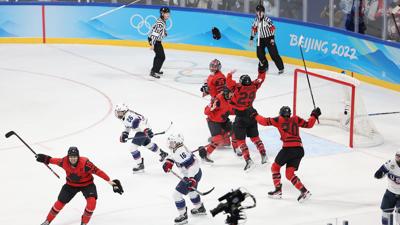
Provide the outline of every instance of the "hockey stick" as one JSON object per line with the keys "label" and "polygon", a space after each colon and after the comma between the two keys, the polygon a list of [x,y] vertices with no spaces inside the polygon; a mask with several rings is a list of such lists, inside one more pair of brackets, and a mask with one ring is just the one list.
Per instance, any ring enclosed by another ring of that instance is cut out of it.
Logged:
{"label": "hockey stick", "polygon": [[[309,78],[308,72],[305,61],[303,53],[302,47],[301,45],[304,38],[305,37],[301,36],[299,42],[299,46],[301,54],[302,59],[306,74],[306,76],[309,88],[312,100],[314,109],[316,109],[316,107],[314,97],[312,90],[311,84]],[[318,118],[317,117],[318,124],[320,123]]]}
{"label": "hockey stick", "polygon": [[136,0],[128,4],[124,5],[121,6],[114,9],[112,9],[103,13],[93,17],[89,19],[89,21],[94,20],[109,14],[116,11],[128,6],[136,3],[142,0]]}
{"label": "hockey stick", "polygon": [[[17,134],[13,131],[10,131],[4,135],[6,136],[4,137],[8,138],[13,135],[14,135],[22,142],[23,142],[24,145],[36,156],[37,156],[37,154],[23,139]],[[50,165],[45,164],[48,169],[58,178],[60,179],[60,176],[54,171],[53,170],[53,169],[48,166]]]}
{"label": "hockey stick", "polygon": [[[212,192],[215,188],[214,186],[213,189],[212,187],[209,191],[203,192],[201,192],[195,188],[193,188],[191,189],[200,195],[203,196],[208,194]],[[170,172],[175,176],[181,180],[182,181],[184,181],[182,177],[180,177],[177,173],[172,170]]]}
{"label": "hockey stick", "polygon": [[400,111],[395,111],[393,112],[387,112],[375,113],[371,113],[367,115],[369,116],[374,116],[383,115],[398,114],[400,113]]}
{"label": "hockey stick", "polygon": [[301,54],[302,59],[306,74],[308,84],[312,100],[314,108],[315,109],[316,107],[314,98],[310,82],[308,72],[305,61],[303,53],[302,47],[301,45],[304,37],[302,36],[301,35],[299,42],[299,46]]}
{"label": "hockey stick", "polygon": [[[154,133],[154,136],[165,134],[170,128],[173,124],[173,122],[171,121],[169,126],[167,127],[169,128],[167,128],[163,131],[162,132]],[[132,140],[136,138],[134,137],[131,137],[127,138],[127,140]]]}

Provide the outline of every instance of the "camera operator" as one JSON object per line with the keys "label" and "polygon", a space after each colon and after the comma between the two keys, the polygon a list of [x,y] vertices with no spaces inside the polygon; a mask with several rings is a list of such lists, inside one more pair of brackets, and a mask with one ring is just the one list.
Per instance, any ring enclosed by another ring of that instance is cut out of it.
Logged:
{"label": "camera operator", "polygon": [[[233,190],[218,199],[221,203],[215,208],[211,210],[210,211],[213,217],[218,214],[222,212],[224,212],[228,215],[226,220],[226,224],[233,225],[237,225],[239,220],[245,220],[247,219],[245,214],[242,210],[253,208],[256,206],[256,200],[254,196],[247,192],[243,191],[239,188],[240,189]],[[247,197],[250,197],[253,201],[253,205],[246,206],[242,206],[241,204]],[[226,201],[227,202],[222,202],[222,201]]]}

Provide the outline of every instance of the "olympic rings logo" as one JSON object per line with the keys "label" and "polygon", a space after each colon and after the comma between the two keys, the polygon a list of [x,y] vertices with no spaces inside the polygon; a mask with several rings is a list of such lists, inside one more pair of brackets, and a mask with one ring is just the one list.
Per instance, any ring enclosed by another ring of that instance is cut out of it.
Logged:
{"label": "olympic rings logo", "polygon": [[[142,15],[138,14],[133,14],[130,19],[130,23],[131,27],[137,30],[139,34],[146,36],[147,35],[151,32],[152,26],[156,21],[157,19],[157,17],[153,15],[149,15],[144,18]],[[171,17],[169,20],[168,18],[169,23],[166,28],[166,30],[170,30],[172,28],[173,24]],[[153,24],[152,22],[151,24],[149,21],[153,22],[150,20],[154,20]]]}

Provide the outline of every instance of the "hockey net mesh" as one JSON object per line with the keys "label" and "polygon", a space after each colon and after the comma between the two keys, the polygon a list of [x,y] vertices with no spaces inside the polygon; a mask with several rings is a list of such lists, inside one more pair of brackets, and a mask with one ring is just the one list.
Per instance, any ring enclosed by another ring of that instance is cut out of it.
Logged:
{"label": "hockey net mesh", "polygon": [[[337,130],[327,129],[324,130],[324,136],[337,142],[351,146],[350,140],[352,135],[353,141],[353,147],[371,147],[379,145],[383,143],[383,138],[376,128],[369,116],[363,100],[362,95],[358,89],[360,83],[358,80],[347,75],[330,71],[317,69],[311,69],[308,71],[324,78],[309,74],[309,76],[316,106],[321,108],[322,114],[320,118],[320,125],[330,127],[341,128]],[[305,71],[298,70],[297,87],[297,92],[296,103],[294,102],[294,106],[297,115],[307,117],[313,108],[313,105],[309,88],[307,82]],[[354,108],[354,128],[352,133],[350,129],[351,113],[352,108]],[[351,85],[354,85],[355,89],[354,107],[352,107],[352,89]],[[326,80],[330,78],[338,80],[344,83],[335,82],[337,81]]]}

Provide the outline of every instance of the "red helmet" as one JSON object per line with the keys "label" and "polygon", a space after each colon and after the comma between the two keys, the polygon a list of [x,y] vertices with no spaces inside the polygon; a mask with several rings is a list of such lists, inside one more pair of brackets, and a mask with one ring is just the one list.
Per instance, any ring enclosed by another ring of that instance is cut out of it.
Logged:
{"label": "red helmet", "polygon": [[209,65],[209,67],[210,71],[214,73],[221,70],[221,62],[217,59],[215,59],[211,61]]}

